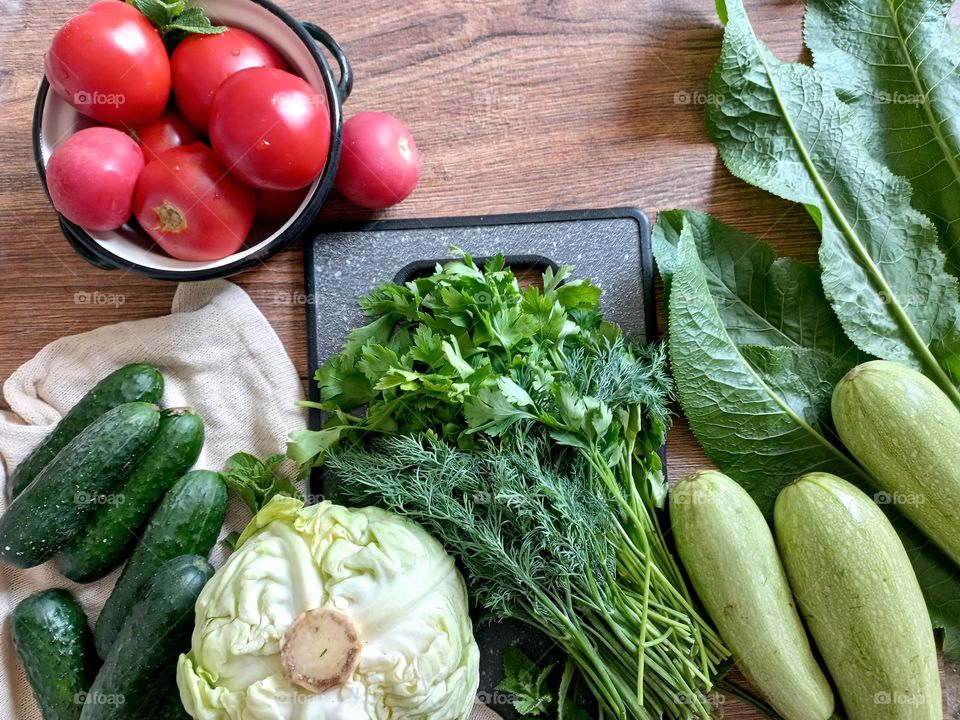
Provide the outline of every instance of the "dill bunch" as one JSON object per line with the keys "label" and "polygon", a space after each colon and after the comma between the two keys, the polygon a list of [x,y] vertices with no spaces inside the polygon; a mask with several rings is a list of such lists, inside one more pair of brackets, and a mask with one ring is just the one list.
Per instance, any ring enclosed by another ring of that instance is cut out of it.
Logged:
{"label": "dill bunch", "polygon": [[[702,693],[725,653],[717,637],[699,618],[684,591],[659,572],[651,571],[646,588],[621,581],[616,504],[590,480],[588,467],[563,453],[558,457],[546,436],[533,433],[469,451],[457,449],[432,435],[382,437],[366,448],[355,447],[331,453],[326,464],[336,477],[339,500],[352,505],[376,505],[418,521],[461,560],[474,601],[493,618],[516,618],[554,638],[567,654],[608,717],[637,719],[709,717],[709,706]],[[652,568],[662,567],[664,557],[650,557]]]}

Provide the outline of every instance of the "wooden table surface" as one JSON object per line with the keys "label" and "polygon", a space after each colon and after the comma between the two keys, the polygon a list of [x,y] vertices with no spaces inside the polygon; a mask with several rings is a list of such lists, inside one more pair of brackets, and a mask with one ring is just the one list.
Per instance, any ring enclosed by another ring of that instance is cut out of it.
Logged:
{"label": "wooden table surface", "polygon": [[[704,209],[770,242],[783,254],[814,261],[819,237],[803,209],[751,188],[727,174],[705,132],[703,119],[709,72],[719,53],[722,31],[711,0],[457,0],[316,2],[285,0],[281,4],[297,18],[318,23],[339,40],[353,64],[356,80],[346,113],[384,109],[402,118],[416,137],[423,158],[423,179],[411,199],[381,217],[423,217],[621,206],[643,207],[652,219],[659,208],[687,207]],[[62,237],[33,167],[30,132],[34,99],[42,73],[42,55],[58,26],[85,7],[86,1],[0,0],[0,338],[0,378],[4,378],[51,340],[106,324],[164,314],[169,308],[175,285],[93,268],[75,255]],[[306,380],[305,307],[288,302],[303,290],[300,244],[237,278],[270,320]],[[747,3],[759,33],[783,59],[805,58],[801,48],[802,2],[771,1]],[[671,433],[668,450],[673,477],[708,462],[681,420]],[[334,196],[324,211],[323,220],[365,217]],[[736,720],[758,717],[737,703],[721,698],[717,714]]]}

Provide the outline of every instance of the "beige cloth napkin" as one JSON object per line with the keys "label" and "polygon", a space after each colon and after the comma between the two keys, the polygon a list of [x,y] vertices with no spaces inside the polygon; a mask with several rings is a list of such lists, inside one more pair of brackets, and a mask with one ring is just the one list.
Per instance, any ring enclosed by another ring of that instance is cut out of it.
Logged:
{"label": "beige cloth napkin", "polygon": [[501,716],[494,711],[485,706],[478,701],[469,720],[502,720]]}
{"label": "beige cloth napkin", "polygon": [[[206,441],[196,467],[221,470],[230,454],[242,450],[264,457],[284,449],[287,432],[305,427],[306,413],[294,405],[304,394],[298,373],[270,324],[243,290],[224,279],[179,285],[169,316],[116,324],[52,342],[10,376],[2,387],[10,412],[0,412],[0,490],[5,490],[7,476],[80,398],[104,376],[130,362],[148,362],[160,369],[165,378],[164,407],[191,406],[205,421]],[[9,616],[17,604],[32,592],[52,587],[68,588],[76,597],[94,622],[116,580],[117,572],[97,582],[79,586],[63,577],[51,562],[25,571],[0,565],[0,617],[2,621],[0,680],[0,720],[42,720],[10,638]],[[232,498],[223,532],[242,529],[249,519],[249,510]],[[480,705],[470,720],[499,720],[499,716]],[[210,560],[218,567],[225,559],[224,547],[218,543]],[[0,493],[0,510],[6,509],[6,491]]]}

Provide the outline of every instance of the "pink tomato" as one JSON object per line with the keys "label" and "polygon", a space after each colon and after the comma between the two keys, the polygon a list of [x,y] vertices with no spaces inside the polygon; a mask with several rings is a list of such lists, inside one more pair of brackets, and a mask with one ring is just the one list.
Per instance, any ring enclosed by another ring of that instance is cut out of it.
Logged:
{"label": "pink tomato", "polygon": [[330,115],[325,95],[315,90],[304,80],[288,72],[272,68],[261,67],[242,70],[229,77],[220,87],[211,106],[209,127],[211,143],[219,158],[238,177],[255,188],[292,191],[305,187],[317,179],[326,164],[330,141]]}
{"label": "pink tomato", "polygon": [[411,134],[399,120],[385,113],[377,112],[364,112],[350,118],[345,122],[343,132],[343,149],[335,185],[347,199],[359,206],[372,209],[383,209],[399,203],[411,194],[420,177],[420,161],[418,149]]}
{"label": "pink tomato", "polygon": [[255,67],[287,68],[283,58],[268,44],[255,35],[237,28],[228,28],[224,33],[213,35],[193,35],[186,38],[177,46],[171,58],[173,93],[179,109],[195,127],[203,132],[207,133],[209,112],[216,91],[229,76],[243,69]]}
{"label": "pink tomato", "polygon": [[169,59],[159,32],[146,17],[133,7],[119,0],[103,0],[93,4],[86,12],[68,21],[57,33],[45,58],[45,74],[53,90],[80,112],[104,124],[119,126],[134,126],[148,121],[159,115],[167,105],[171,88],[171,75]]}
{"label": "pink tomato", "polygon": [[145,167],[137,184],[134,202],[136,216],[142,227],[169,255],[182,260],[207,261],[220,259],[237,251],[243,244],[253,222],[255,211],[255,198],[252,190],[231,176],[209,148],[199,142],[166,151]]}
{"label": "pink tomato", "polygon": [[54,206],[70,221],[90,231],[107,231],[117,229],[127,222],[132,215],[133,197],[138,178],[144,167],[144,156],[139,146],[125,133],[111,128],[93,127],[75,133],[53,151],[46,168],[47,188]]}

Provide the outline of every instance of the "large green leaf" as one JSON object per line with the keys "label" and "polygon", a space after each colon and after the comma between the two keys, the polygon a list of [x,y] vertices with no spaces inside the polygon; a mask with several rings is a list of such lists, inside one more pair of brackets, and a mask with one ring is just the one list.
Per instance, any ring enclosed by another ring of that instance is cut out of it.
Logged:
{"label": "large green leaf", "polygon": [[736,176],[784,198],[804,204],[822,231],[820,254],[823,287],[848,337],[865,352],[925,371],[960,407],[960,393],[934,354],[950,355],[959,344],[957,280],[945,270],[945,258],[938,246],[937,230],[929,219],[910,206],[910,184],[873,159],[861,141],[855,112],[839,100],[829,83],[811,67],[780,62],[755,35],[740,0],[729,0],[725,8],[728,18],[721,56],[711,76],[711,94],[719,101],[708,105],[707,128],[727,167]]}
{"label": "large green leaf", "polygon": [[954,270],[960,269],[960,115],[956,112],[960,104],[960,35],[945,21],[952,2],[945,0],[809,0],[807,7],[805,38],[813,53],[814,65],[836,89],[841,98],[852,106],[871,152],[894,172],[909,179],[914,187],[913,205],[936,221],[942,246]]}
{"label": "large green leaf", "polygon": [[[801,473],[818,470],[847,475],[857,466],[836,446],[829,421],[829,406],[834,386],[851,365],[825,351],[793,344],[768,346],[737,344],[724,321],[697,250],[698,226],[684,223],[674,261],[669,306],[669,351],[679,399],[696,437],[710,456],[747,488],[766,515],[772,515],[774,501],[782,487]],[[661,244],[658,260],[665,255]],[[822,296],[809,299],[824,303]],[[768,247],[756,254],[767,255]]]}
{"label": "large green leaf", "polygon": [[687,225],[694,241],[711,295],[726,330],[736,344],[811,348],[822,351],[843,360],[851,367],[870,358],[858,351],[844,334],[823,292],[819,272],[808,264],[792,259],[778,257],[771,247],[705,213],[688,210],[659,211],[652,239],[658,266],[669,296],[676,252],[683,226]]}
{"label": "large green leaf", "polygon": [[[798,475],[814,470],[832,471],[871,492],[871,477],[846,454],[832,430],[829,405],[834,385],[850,362],[819,348],[826,343],[816,332],[799,332],[791,345],[772,333],[763,335],[773,346],[739,345],[739,314],[726,314],[724,297],[749,298],[754,281],[746,268],[771,266],[772,249],[753,239],[701,214],[684,212],[661,215],[654,233],[658,266],[670,281],[669,324],[669,348],[679,399],[696,437],[716,464],[748,490],[768,517],[779,490]],[[883,506],[898,529],[924,591],[934,625],[945,630],[944,649],[953,660],[960,661],[960,576],[951,562],[890,505]],[[736,237],[743,252],[756,258],[736,258],[743,271],[724,276],[738,279],[728,294],[716,291],[716,262],[729,238]],[[797,301],[812,307],[826,304],[826,299],[812,288]],[[750,300],[737,304],[749,306],[760,319],[769,317],[762,301]],[[716,248],[716,253],[701,263],[699,248]],[[800,278],[808,274],[799,263],[790,265]],[[682,222],[679,236],[674,235],[675,221]]]}

